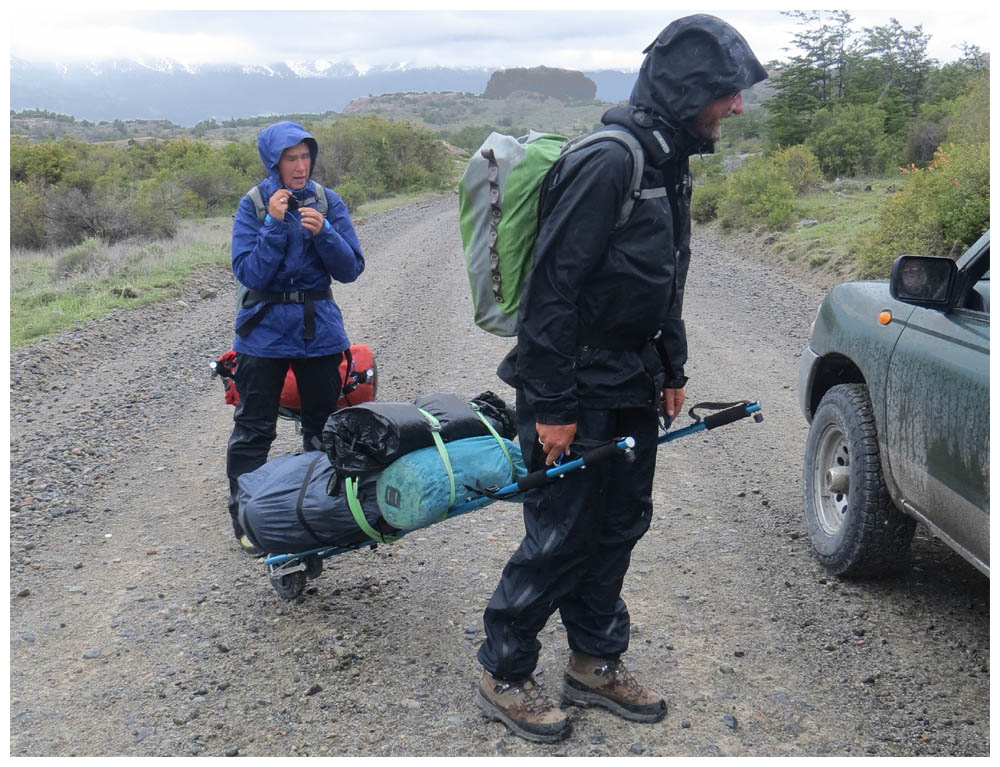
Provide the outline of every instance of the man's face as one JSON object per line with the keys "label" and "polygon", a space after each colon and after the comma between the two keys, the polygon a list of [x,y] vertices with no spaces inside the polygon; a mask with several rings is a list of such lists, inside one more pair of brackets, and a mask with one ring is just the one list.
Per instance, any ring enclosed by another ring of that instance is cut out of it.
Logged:
{"label": "man's face", "polygon": [[740,114],[743,110],[741,91],[732,95],[721,98],[703,107],[693,119],[693,126],[697,134],[703,138],[714,143],[719,141],[722,135],[721,120],[730,116]]}
{"label": "man's face", "polygon": [[295,146],[285,149],[282,154],[278,164],[279,175],[283,186],[294,190],[303,188],[306,184],[310,175],[311,163],[311,157],[308,145],[303,141]]}

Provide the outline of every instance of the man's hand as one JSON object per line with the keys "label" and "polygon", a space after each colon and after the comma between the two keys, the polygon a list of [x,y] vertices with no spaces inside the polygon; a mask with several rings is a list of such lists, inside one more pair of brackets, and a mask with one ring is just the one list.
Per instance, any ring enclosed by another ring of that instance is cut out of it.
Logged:
{"label": "man's hand", "polygon": [[571,445],[576,435],[576,424],[556,425],[536,423],[536,429],[539,443],[546,456],[545,465],[550,466],[563,454],[569,455]]}
{"label": "man's hand", "polygon": [[313,208],[304,207],[299,209],[301,220],[301,224],[314,235],[318,234],[324,224],[324,217],[319,211]]}
{"label": "man's hand", "polygon": [[280,188],[269,198],[268,212],[273,219],[280,220],[284,220],[284,216],[287,209],[288,202],[291,192],[284,188]]}
{"label": "man's hand", "polygon": [[671,421],[680,412],[685,398],[685,393],[683,388],[676,389],[666,388],[662,390],[661,399],[661,412],[665,414]]}

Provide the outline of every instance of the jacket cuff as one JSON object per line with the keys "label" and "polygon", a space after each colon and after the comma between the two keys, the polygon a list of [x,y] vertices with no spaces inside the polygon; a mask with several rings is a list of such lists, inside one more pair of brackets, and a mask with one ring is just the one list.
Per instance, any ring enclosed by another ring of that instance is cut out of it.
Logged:
{"label": "jacket cuff", "polygon": [[534,416],[536,422],[547,425],[565,425],[577,423],[579,419],[575,410],[568,412],[564,410],[554,411],[540,411],[536,409]]}

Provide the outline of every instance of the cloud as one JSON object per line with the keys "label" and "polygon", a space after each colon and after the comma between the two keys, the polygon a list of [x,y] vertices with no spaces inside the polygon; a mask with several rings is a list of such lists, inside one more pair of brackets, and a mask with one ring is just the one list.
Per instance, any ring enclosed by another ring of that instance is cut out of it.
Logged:
{"label": "cloud", "polygon": [[[579,11],[334,11],[141,11],[127,8],[88,10],[66,9],[54,14],[47,6],[35,2],[11,10],[10,52],[12,56],[35,61],[87,61],[114,58],[171,58],[187,64],[210,63],[262,64],[292,60],[349,61],[363,67],[382,65],[500,67],[545,65],[587,70],[601,68],[636,70],[642,59],[641,51],[670,20],[693,12],[709,12],[726,19],[742,32],[762,61],[785,58],[797,25],[776,11],[744,10],[700,11],[679,10]],[[983,9],[948,8],[889,11],[853,11],[859,27],[885,23],[895,15],[906,28],[920,23],[932,35],[929,54],[945,61],[959,55],[955,46],[964,39],[989,48],[990,12]]]}

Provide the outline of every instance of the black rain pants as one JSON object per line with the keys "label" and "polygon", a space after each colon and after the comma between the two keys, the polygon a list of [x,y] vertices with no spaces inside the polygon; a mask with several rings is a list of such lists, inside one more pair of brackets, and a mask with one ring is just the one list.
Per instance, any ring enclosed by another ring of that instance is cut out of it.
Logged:
{"label": "black rain pants", "polygon": [[330,414],[334,411],[341,392],[340,364],[343,354],[309,358],[267,358],[238,353],[235,381],[239,398],[234,414],[234,426],[227,448],[227,470],[230,492],[228,505],[237,537],[244,533],[238,522],[238,477],[259,468],[266,462],[271,445],[277,435],[276,426],[281,392],[289,365],[295,375],[301,404],[300,416],[304,450],[322,450],[322,431]]}
{"label": "black rain pants", "polygon": [[[599,443],[629,435],[636,437],[635,463],[619,457],[571,473],[541,489],[529,491],[524,503],[525,537],[505,567],[498,586],[484,613],[486,640],[477,653],[482,666],[500,680],[515,681],[528,677],[536,666],[540,648],[537,636],[557,608],[566,631],[570,649],[598,658],[615,659],[628,647],[630,620],[620,592],[634,546],[650,526],[658,430],[656,412],[649,407],[614,410],[580,410],[574,454]],[[534,414],[518,389],[516,406],[519,440],[526,465],[531,471],[544,467],[544,456],[538,445]]]}

